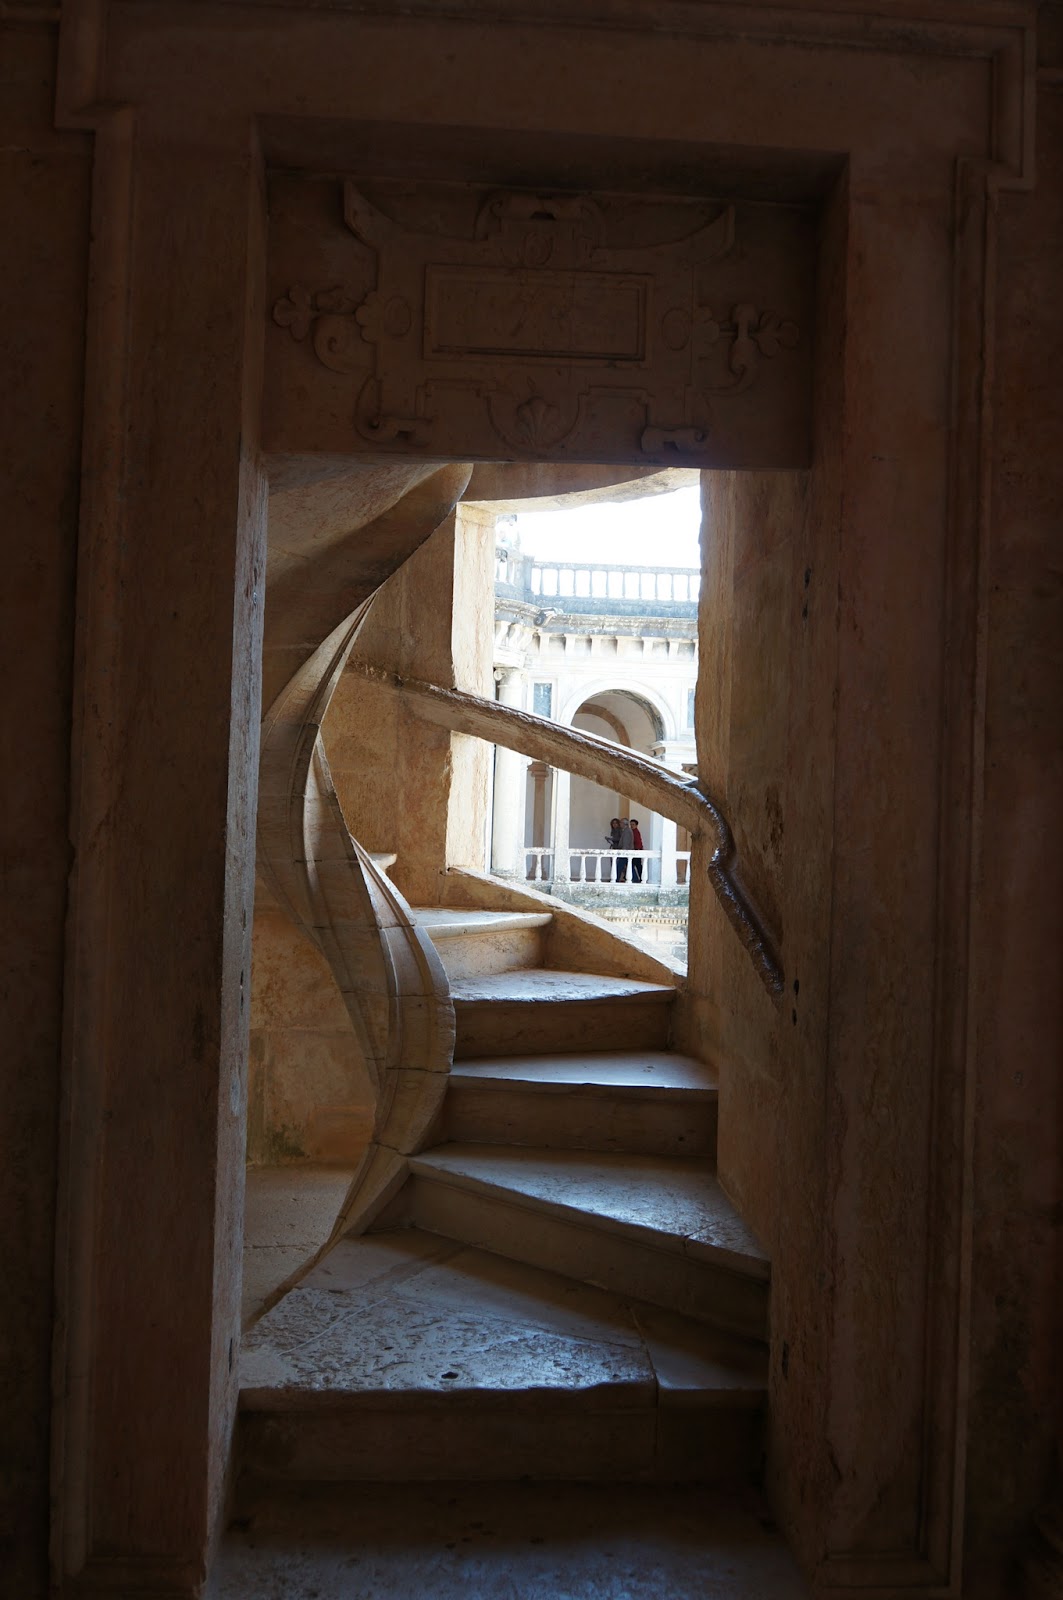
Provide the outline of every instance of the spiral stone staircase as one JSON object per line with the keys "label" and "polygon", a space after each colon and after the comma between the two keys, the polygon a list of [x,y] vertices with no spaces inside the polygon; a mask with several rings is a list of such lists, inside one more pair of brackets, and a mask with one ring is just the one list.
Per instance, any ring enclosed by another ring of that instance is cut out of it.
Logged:
{"label": "spiral stone staircase", "polygon": [[[387,864],[349,834],[321,735],[326,711],[378,586],[448,515],[469,484],[469,467],[369,470],[358,483],[357,513],[326,483],[314,519],[300,490],[289,512],[272,497],[258,843],[259,871],[274,900],[328,959],[377,1099],[374,1129],[327,1244],[246,1334],[241,1359],[240,1469],[244,1495],[268,1483],[516,1479],[749,1482],[761,1459],[769,1263],[715,1179],[716,1083],[708,1067],[672,1049],[675,978],[599,925],[573,962],[552,927],[567,912],[526,894],[518,910],[492,881],[465,875],[466,904],[411,908],[388,875]],[[514,749],[607,784],[681,821],[706,851],[710,884],[768,988],[782,983],[768,938],[743,887],[727,822],[693,780],[613,745],[446,686],[377,674],[378,684],[442,727]]]}
{"label": "spiral stone staircase", "polygon": [[668,1048],[674,987],[610,974],[557,971],[541,964],[551,913],[430,908],[411,912],[442,957],[456,1013],[455,1060],[437,1122],[402,1186],[362,1233],[341,1237],[308,1275],[248,1332],[241,1362],[241,1455],[245,1495],[269,1480],[577,1479],[745,1482],[755,1474],[761,1457],[768,1263],[714,1178],[717,1085],[709,1068]]}

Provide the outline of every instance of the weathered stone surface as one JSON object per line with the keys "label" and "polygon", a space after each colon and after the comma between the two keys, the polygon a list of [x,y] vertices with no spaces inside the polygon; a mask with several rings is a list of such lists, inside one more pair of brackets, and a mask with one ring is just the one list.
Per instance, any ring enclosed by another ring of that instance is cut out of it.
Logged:
{"label": "weathered stone surface", "polygon": [[330,1238],[353,1175],[353,1167],[342,1169],[317,1167],[302,1163],[296,1166],[251,1168],[247,1176],[243,1262],[242,1318],[245,1329],[288,1278],[304,1270]]}
{"label": "weathered stone surface", "polygon": [[210,1600],[242,1600],[249,1591],[276,1600],[347,1600],[353,1583],[374,1594],[374,1600],[407,1600],[412,1594],[459,1600],[474,1592],[479,1600],[511,1600],[515,1585],[523,1600],[555,1600],[562,1595],[588,1600],[747,1600],[805,1600],[809,1593],[756,1500],[708,1496],[704,1488],[566,1485],[461,1485],[300,1489],[287,1483],[271,1493],[261,1491],[250,1504],[251,1525],[235,1528],[226,1536]]}
{"label": "weathered stone surface", "polygon": [[290,456],[317,450],[492,461],[543,457],[589,463],[612,458],[663,465],[803,465],[808,459],[814,216],[795,206],[740,206],[692,195],[559,192],[547,183],[538,193],[499,186],[390,182],[370,173],[308,182],[281,176],[272,183],[270,286],[275,326],[267,339],[266,431],[269,449]]}
{"label": "weathered stone surface", "polygon": [[54,39],[50,27],[13,27],[0,23],[5,88],[0,100],[0,186],[4,195],[5,293],[19,314],[5,319],[1,343],[5,378],[0,399],[5,466],[0,476],[0,525],[4,530],[4,575],[0,590],[0,658],[3,688],[3,874],[5,910],[0,936],[4,1021],[4,1109],[0,1113],[5,1157],[0,1174],[0,1256],[7,1291],[0,1329],[0,1399],[6,1423],[0,1461],[0,1564],[14,1593],[43,1595],[47,1569],[50,1346],[52,1337],[58,1128],[65,918],[70,867],[71,733],[84,337],[92,144],[86,133],[54,129]]}
{"label": "weathered stone surface", "polygon": [[247,1157],[253,1165],[304,1160],[355,1166],[372,1134],[376,1099],[364,1057],[333,974],[320,950],[279,910],[261,903],[256,912],[253,949]]}
{"label": "weathered stone surface", "polygon": [[605,1231],[643,1232],[657,1245],[704,1256],[716,1255],[752,1277],[767,1278],[768,1262],[760,1245],[726,1198],[705,1162],[566,1151],[523,1152],[503,1147],[447,1145],[415,1157],[414,1172],[439,1173],[457,1185],[516,1194],[546,1211],[572,1209]]}
{"label": "weathered stone surface", "polygon": [[[507,1430],[510,1476],[686,1476],[699,1448],[701,1479],[749,1472],[763,1397],[764,1351],[705,1327],[555,1275],[408,1229],[342,1242],[246,1336],[241,1360],[243,1429],[250,1473],[365,1478],[402,1474],[404,1449],[426,1477],[463,1477],[468,1470],[498,1472],[494,1439]],[[658,1406],[668,1412],[669,1426],[653,1424]],[[392,1431],[390,1447],[381,1428],[389,1420]]]}
{"label": "weathered stone surface", "polygon": [[452,1141],[655,1154],[716,1156],[716,1074],[698,1061],[664,1052],[594,1052],[584,1054],[544,1055],[454,1062],[443,1112],[444,1136]]}
{"label": "weathered stone surface", "polygon": [[[333,697],[324,729],[334,779],[353,832],[369,848],[396,851],[393,879],[413,903],[439,905],[446,865],[480,865],[485,825],[490,750],[479,741],[452,737],[447,731],[428,726],[353,670],[343,676]],[[437,681],[482,694],[490,692],[493,612],[491,582],[494,559],[493,523],[464,506],[382,587],[352,657],[352,668],[366,664],[406,674],[417,664]]]}

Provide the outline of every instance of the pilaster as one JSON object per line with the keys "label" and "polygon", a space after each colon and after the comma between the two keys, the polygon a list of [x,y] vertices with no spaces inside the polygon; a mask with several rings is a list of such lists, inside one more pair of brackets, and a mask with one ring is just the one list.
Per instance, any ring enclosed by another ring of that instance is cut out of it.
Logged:
{"label": "pilaster", "polygon": [[67,114],[99,125],[95,177],[97,212],[90,295],[75,707],[73,864],[65,1020],[64,1164],[57,1263],[59,1322],[54,1460],[53,1578],[59,1594],[193,1594],[203,1580],[225,1493],[237,1387],[245,1097],[264,586],[265,488],[258,455],[264,202],[251,124],[238,118],[212,138],[143,114],[74,105]]}

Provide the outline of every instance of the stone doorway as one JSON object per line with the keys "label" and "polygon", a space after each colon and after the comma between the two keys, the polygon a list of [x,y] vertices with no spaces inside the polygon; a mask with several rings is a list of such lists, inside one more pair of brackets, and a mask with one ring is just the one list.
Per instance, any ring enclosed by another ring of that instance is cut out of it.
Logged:
{"label": "stone doorway", "polygon": [[[956,1351],[968,1318],[964,1099],[972,1069],[964,1041],[978,707],[980,477],[955,467],[984,455],[979,409],[993,311],[986,287],[987,187],[1028,182],[1022,25],[917,19],[869,40],[864,18],[757,15],[754,31],[632,33],[575,23],[565,45],[572,71],[547,110],[540,84],[555,81],[552,31],[529,29],[511,57],[505,28],[465,53],[467,21],[286,12],[282,46],[275,8],[145,24],[140,7],[108,12],[109,48],[94,50],[77,28],[59,101],[67,125],[98,129],[98,208],[90,330],[79,731],[78,877],[71,916],[67,1070],[71,1127],[59,1255],[61,1315],[57,1567],[67,1585],[188,1588],[201,1570],[221,1499],[235,1394],[231,1358],[240,1207],[239,1132],[246,996],[265,493],[257,455],[262,317],[301,280],[264,286],[262,163],[286,172],[356,170],[366,138],[394,164],[432,165],[447,138],[466,154],[489,145],[507,193],[522,186],[530,143],[582,193],[606,167],[621,194],[636,160],[650,176],[717,167],[733,190],[785,181],[822,210],[818,337],[817,445],[809,472],[719,482],[721,524],[735,530],[713,579],[735,603],[708,624],[713,654],[770,679],[787,662],[788,702],[765,740],[742,739],[743,717],[706,728],[706,770],[746,797],[762,883],[784,915],[788,969],[800,983],[787,1012],[767,1013],[734,973],[742,1019],[720,1042],[739,1064],[731,1087],[760,1138],[724,1152],[734,1189],[764,1212],[787,1276],[779,1307],[773,1476],[786,1525],[834,1586],[880,1586],[903,1566],[911,1589],[958,1583],[966,1391]],[[572,394],[516,395],[502,425],[540,427],[573,414]],[[886,811],[867,782],[868,730],[908,781]],[[872,1072],[895,1114],[888,1141],[876,1141],[863,1085]],[[323,365],[335,440],[351,420],[343,374]],[[367,128],[350,123],[350,61],[363,61]],[[422,424],[416,403],[365,414],[379,450],[385,420]],[[451,58],[476,136],[452,128],[455,87],[437,68]],[[189,83],[218,115],[189,142]],[[765,652],[751,620],[767,606],[784,623]],[[349,310],[315,300],[304,311],[356,323],[365,295]],[[204,271],[190,278],[173,242],[197,240]],[[342,279],[329,260],[304,286],[316,298]],[[783,1104],[789,1144],[778,1147],[762,1107]],[[913,907],[896,862],[936,889]],[[846,1424],[811,1438],[806,1421],[834,1408]],[[157,1479],[160,1454],[189,1493],[176,1497]],[[171,1270],[145,1282],[143,1262],[162,1251]],[[702,424],[658,414],[662,435]],[[179,1415],[167,1401],[176,1386],[196,1400]],[[165,782],[155,759],[159,729],[167,729]],[[177,1348],[160,1333],[177,1322],[188,1334]],[[794,849],[778,872],[772,838]],[[584,86],[609,82],[610,107]],[[639,105],[638,139],[624,120]]]}

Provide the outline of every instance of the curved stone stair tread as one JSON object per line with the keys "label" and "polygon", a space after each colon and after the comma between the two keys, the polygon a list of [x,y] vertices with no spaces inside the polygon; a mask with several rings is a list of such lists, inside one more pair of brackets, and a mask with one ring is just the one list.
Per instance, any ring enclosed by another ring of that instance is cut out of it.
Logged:
{"label": "curved stone stair tread", "polygon": [[755,1406],[767,1387],[764,1347],[709,1329],[705,1324],[479,1250],[408,1229],[350,1240],[343,1240],[245,1336],[241,1361],[241,1409],[329,1404],[341,1397],[360,1404],[385,1395],[395,1399],[556,1390],[560,1394],[623,1389],[645,1400],[696,1396],[707,1405],[725,1399]]}
{"label": "curved stone stair tread", "polygon": [[432,939],[482,934],[491,934],[547,927],[552,920],[552,913],[500,911],[439,907],[411,907],[411,914],[414,921],[425,928]]}
{"label": "curved stone stair tread", "polygon": [[768,1257],[703,1161],[667,1157],[448,1143],[409,1158],[414,1176],[515,1202],[527,1208],[574,1220],[607,1232],[620,1233],[664,1250],[716,1263],[752,1279],[767,1282],[771,1271]]}
{"label": "curved stone stair tread", "polygon": [[639,1051],[597,1051],[475,1058],[454,1062],[451,1079],[471,1079],[483,1084],[498,1083],[547,1092],[569,1087],[665,1094],[672,1098],[717,1098],[718,1078],[714,1068],[679,1052],[643,1050]]}
{"label": "curved stone stair tread", "polygon": [[652,1307],[417,1230],[406,1229],[343,1241],[245,1337],[241,1358],[241,1427],[245,1466],[254,1476],[368,1479],[519,1477],[694,1480],[752,1474],[760,1453],[760,1416],[767,1390],[764,1348]]}
{"label": "curved stone stair tread", "polygon": [[603,1000],[672,1003],[676,992],[673,986],[614,976],[578,973],[541,968],[524,968],[506,972],[451,980],[451,994],[455,1002],[469,1005],[489,1003],[511,1003],[598,1002]]}

